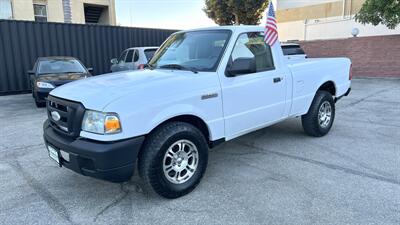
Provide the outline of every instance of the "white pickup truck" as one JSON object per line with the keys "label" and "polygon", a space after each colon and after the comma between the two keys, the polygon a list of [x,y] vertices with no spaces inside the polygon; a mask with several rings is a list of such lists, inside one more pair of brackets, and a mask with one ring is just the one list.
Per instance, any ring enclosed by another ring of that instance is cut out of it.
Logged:
{"label": "white pickup truck", "polygon": [[146,69],[141,71],[126,71],[108,75],[98,76],[70,83],[53,90],[47,100],[48,119],[44,124],[44,138],[49,155],[60,165],[84,175],[116,182],[129,180],[137,166],[141,177],[149,190],[167,198],[176,198],[191,192],[200,181],[207,167],[208,150],[218,144],[287,119],[301,116],[304,131],[311,136],[319,137],[329,133],[335,117],[335,101],[349,94],[351,82],[351,61],[346,58],[288,60],[284,57],[279,42],[271,47],[263,42],[263,28],[255,26],[223,26],[219,27],[176,32],[166,40],[149,63]]}

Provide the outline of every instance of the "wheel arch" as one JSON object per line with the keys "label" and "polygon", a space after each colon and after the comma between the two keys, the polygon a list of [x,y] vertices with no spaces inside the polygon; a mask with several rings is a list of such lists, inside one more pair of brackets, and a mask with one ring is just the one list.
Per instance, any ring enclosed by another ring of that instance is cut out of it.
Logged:
{"label": "wheel arch", "polygon": [[316,90],[319,91],[325,91],[329,92],[332,96],[336,96],[336,86],[334,82],[330,80],[328,81],[327,81],[320,85],[318,89]]}
{"label": "wheel arch", "polygon": [[199,129],[206,139],[207,142],[210,143],[211,137],[211,133],[209,127],[205,121],[200,117],[196,115],[190,114],[184,114],[180,115],[176,115],[160,122],[148,133],[152,132],[161,126],[167,123],[172,122],[184,122],[192,125],[198,129]]}

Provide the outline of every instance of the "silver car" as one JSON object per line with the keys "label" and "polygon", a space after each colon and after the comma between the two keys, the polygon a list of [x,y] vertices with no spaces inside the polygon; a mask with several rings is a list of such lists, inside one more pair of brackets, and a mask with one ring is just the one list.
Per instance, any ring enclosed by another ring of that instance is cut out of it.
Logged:
{"label": "silver car", "polygon": [[158,47],[133,47],[135,48],[130,48],[123,51],[118,59],[116,58],[112,59],[111,62],[112,63],[111,68],[111,72],[123,71],[128,70],[136,70],[144,67],[144,66],[153,56],[156,51],[157,51]]}

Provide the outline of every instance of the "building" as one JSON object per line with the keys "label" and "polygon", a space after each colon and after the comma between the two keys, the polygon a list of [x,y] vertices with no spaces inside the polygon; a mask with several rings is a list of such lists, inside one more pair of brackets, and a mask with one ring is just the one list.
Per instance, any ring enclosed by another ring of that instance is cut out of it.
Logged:
{"label": "building", "polygon": [[0,19],[5,19],[26,20],[44,22],[55,22],[97,24],[116,25],[115,0],[0,0]]}
{"label": "building", "polygon": [[368,36],[383,35],[400,34],[400,28],[392,30],[383,25],[374,26],[372,25],[363,25],[355,21],[354,16],[361,8],[365,0],[284,0],[273,0],[277,10],[276,14],[278,23],[278,28],[281,41],[296,40],[336,39],[352,37],[352,30],[358,30],[359,32],[358,36]]}

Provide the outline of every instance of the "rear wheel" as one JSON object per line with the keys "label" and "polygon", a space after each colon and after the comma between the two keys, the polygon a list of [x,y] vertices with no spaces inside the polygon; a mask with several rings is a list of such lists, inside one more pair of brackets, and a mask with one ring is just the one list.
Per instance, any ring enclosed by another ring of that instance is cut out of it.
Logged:
{"label": "rear wheel", "polygon": [[153,132],[148,136],[139,156],[139,174],[144,181],[146,188],[166,198],[177,198],[191,192],[199,183],[206,169],[208,160],[208,145],[204,136],[197,128],[190,124],[182,122],[171,122],[162,126]]}
{"label": "rear wheel", "polygon": [[315,96],[308,112],[308,113],[302,116],[302,123],[305,133],[311,136],[320,137],[326,135],[330,130],[333,124],[335,116],[335,106],[334,101],[332,96],[329,92],[325,91],[318,91]]}

